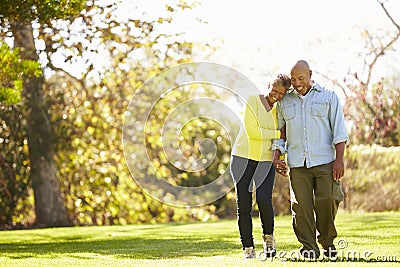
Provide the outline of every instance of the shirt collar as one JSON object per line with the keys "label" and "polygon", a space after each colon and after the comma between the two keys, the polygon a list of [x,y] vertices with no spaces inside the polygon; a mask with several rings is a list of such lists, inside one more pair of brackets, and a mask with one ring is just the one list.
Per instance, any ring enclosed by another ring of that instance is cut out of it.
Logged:
{"label": "shirt collar", "polygon": [[322,91],[321,86],[313,80],[312,79],[312,83],[313,83],[311,88],[309,89],[312,90],[314,89],[320,92]]}

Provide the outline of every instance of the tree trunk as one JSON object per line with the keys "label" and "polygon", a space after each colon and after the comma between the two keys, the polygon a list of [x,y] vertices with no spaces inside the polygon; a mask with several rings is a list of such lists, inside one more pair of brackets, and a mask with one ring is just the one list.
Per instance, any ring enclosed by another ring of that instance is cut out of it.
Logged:
{"label": "tree trunk", "polygon": [[[29,150],[29,157],[31,169],[30,173],[34,195],[36,218],[36,226],[41,227],[65,226],[70,224],[60,189],[60,182],[57,176],[57,171],[54,159],[53,136],[44,102],[42,86],[43,82],[43,76],[26,79],[24,86],[26,100],[27,116],[27,135]],[[38,56],[35,46],[32,25],[29,23],[24,25],[20,24],[13,24],[12,29],[14,40],[14,47],[20,47],[21,59],[28,59],[38,61]]]}

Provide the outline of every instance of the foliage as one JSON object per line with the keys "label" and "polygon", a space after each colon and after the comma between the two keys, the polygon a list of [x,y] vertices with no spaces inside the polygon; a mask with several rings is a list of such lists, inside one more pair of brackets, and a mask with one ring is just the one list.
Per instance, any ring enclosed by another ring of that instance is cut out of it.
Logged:
{"label": "foliage", "polygon": [[15,104],[21,101],[21,95],[23,87],[23,79],[30,76],[35,76],[37,77],[41,75],[41,70],[39,67],[39,63],[34,61],[28,60],[21,60],[19,56],[19,49],[10,50],[9,46],[5,42],[0,42],[0,86],[0,103],[4,104],[9,105]]}
{"label": "foliage", "polygon": [[[124,118],[124,113],[134,92],[149,76],[174,63],[188,61],[191,55],[191,44],[175,40],[175,36],[164,36],[162,40],[149,34],[169,18],[159,18],[154,21],[141,21],[136,19],[124,22],[120,21],[116,22],[117,18],[113,11],[115,7],[108,6],[104,8],[96,7],[83,16],[85,24],[79,30],[83,39],[52,39],[58,36],[42,34],[48,42],[60,42],[61,47],[70,42],[77,42],[71,62],[85,56],[85,50],[91,49],[91,44],[81,45],[85,39],[90,41],[101,38],[102,42],[97,52],[112,59],[109,66],[98,69],[91,61],[80,70],[85,73],[82,79],[77,79],[68,74],[59,72],[46,82],[46,100],[49,104],[48,111],[57,140],[57,160],[67,207],[71,218],[75,224],[95,224],[99,225],[150,222],[162,222],[174,220],[182,220],[201,219],[210,213],[204,209],[187,210],[172,207],[157,201],[145,194],[131,177],[124,161],[121,140],[121,134]],[[69,28],[64,26],[56,31],[70,32],[70,37],[74,36],[74,27]],[[145,54],[147,62],[136,58],[134,54]],[[164,47],[163,49],[153,49],[153,46]],[[166,110],[159,110],[160,114],[165,114]],[[103,21],[106,28],[101,27]]]}
{"label": "foliage", "polygon": [[0,116],[0,143],[1,147],[0,158],[0,225],[27,224],[32,218],[32,198],[29,197],[29,188],[31,183],[28,177],[30,169],[28,155],[28,149],[25,129],[26,119],[24,119],[21,105],[13,105],[21,102],[22,98],[23,80],[28,77],[40,76],[42,71],[39,67],[39,63],[34,61],[20,59],[18,49],[11,50],[6,43],[0,42],[0,107],[1,111]]}
{"label": "foliage", "polygon": [[[1,42],[0,92],[0,102],[7,104],[14,104],[22,100],[22,105],[7,108],[7,113],[1,113],[1,120],[0,134],[5,137],[0,139],[3,147],[1,158],[1,173],[0,180],[2,185],[0,193],[2,208],[0,213],[1,225],[7,227],[21,223],[26,224],[32,222],[32,192],[28,195],[29,189],[32,183],[29,176],[33,174],[30,169],[38,169],[38,166],[30,166],[33,162],[27,158],[36,151],[27,143],[33,139],[28,137],[27,122],[28,114],[26,107],[33,102],[33,106],[40,106],[41,90],[39,82],[42,70],[37,61],[38,57],[35,53],[34,40],[28,38],[33,35],[31,26],[32,22],[48,23],[51,19],[67,18],[83,9],[85,1],[62,1],[5,1],[1,2],[0,9],[0,32],[2,39],[8,39],[9,43],[14,42],[14,47],[22,47],[11,51],[6,43]],[[29,84],[39,86],[30,86],[33,90],[25,93],[23,100],[21,96],[23,86]],[[36,117],[43,118],[43,110],[37,109],[31,109],[30,116],[37,110]],[[46,140],[48,136],[42,136],[37,139],[39,144]],[[37,126],[31,133],[41,132]],[[30,125],[34,125],[34,120],[29,120]],[[54,187],[54,183],[47,185]],[[30,43],[33,50],[29,49]],[[35,157],[40,161],[40,157]]]}
{"label": "foliage", "polygon": [[0,113],[0,144],[1,148],[0,155],[0,227],[22,224],[30,224],[32,219],[32,200],[29,196],[29,190],[31,183],[29,176],[30,169],[28,155],[28,149],[26,137],[24,130],[24,125],[26,121],[19,110],[10,106],[8,107],[3,107]]}
{"label": "foliage", "polygon": [[400,123],[400,106],[399,106],[400,88],[396,88],[396,83],[391,83],[386,79],[382,79],[382,81],[374,85],[371,90],[367,90],[365,85],[351,87],[353,93],[346,98],[346,103],[344,106],[344,111],[346,118],[350,123],[350,142],[353,144],[375,144],[388,147],[400,145],[400,130],[398,126]]}
{"label": "foliage", "polygon": [[[400,36],[400,27],[398,22],[399,18],[392,16],[391,10],[386,7],[389,1],[378,1],[386,16],[391,22],[394,30],[387,29],[375,32],[371,32],[367,29],[363,30],[361,34],[364,41],[364,47],[360,50],[359,57],[364,60],[364,66],[360,71],[350,72],[342,81],[334,80],[332,81],[335,85],[340,87],[345,95],[346,99],[344,110],[346,118],[349,122],[351,144],[375,144],[387,147],[390,146],[399,146],[400,142],[400,135],[397,127],[400,121],[400,116],[398,102],[397,100],[400,95],[399,78],[396,73],[393,77],[388,74],[382,75],[380,81],[374,84],[371,79],[380,62],[388,58],[393,59],[395,55],[398,55],[397,47]],[[397,64],[395,59],[394,64]]]}
{"label": "foliage", "polygon": [[[121,140],[121,132],[123,121],[123,115],[127,107],[130,91],[134,84],[117,85],[124,75],[135,75],[131,72],[125,73],[120,77],[110,71],[107,78],[102,79],[103,88],[94,87],[88,88],[80,87],[74,80],[64,76],[55,77],[49,81],[47,91],[52,93],[48,97],[51,113],[51,120],[56,122],[55,132],[57,137],[65,142],[59,142],[57,161],[60,165],[60,177],[64,177],[63,182],[68,208],[75,224],[119,224],[145,222],[161,222],[195,218],[200,219],[207,217],[215,210],[214,206],[200,208],[190,210],[175,208],[157,201],[145,194],[131,177],[124,161]],[[159,117],[168,116],[175,103],[168,97],[158,104],[155,113]],[[155,147],[148,150],[155,155],[148,158],[144,155],[145,160],[159,161],[156,142],[159,122],[154,129],[154,134],[149,134],[154,140],[149,139],[149,145]],[[207,130],[198,127],[195,135],[184,134],[184,142],[191,140],[192,136],[203,135],[216,127],[205,124]],[[170,169],[167,163],[163,163],[161,169],[166,171],[169,177],[179,177],[179,173],[174,173],[174,168]],[[200,176],[197,176],[186,180],[191,183],[198,183]],[[186,94],[184,98],[180,98],[175,95],[177,103],[186,99],[190,96]],[[221,169],[214,169],[214,173],[208,174],[209,179],[216,176],[215,172]],[[229,147],[224,153],[225,157],[229,157]],[[126,95],[126,98],[118,98],[114,95]],[[217,138],[218,132],[214,131],[213,137]],[[64,87],[56,87],[61,82]]]}
{"label": "foliage", "polygon": [[289,186],[290,182],[288,177],[285,177],[276,172],[274,187],[272,198],[274,209],[274,213],[277,215],[286,215],[291,214],[290,201],[290,188]]}
{"label": "foliage", "polygon": [[[96,224],[100,225],[148,222],[163,222],[173,220],[189,220],[207,217],[209,213],[206,209],[178,209],[159,202],[146,195],[130,176],[125,164],[122,151],[121,134],[123,115],[134,92],[148,77],[164,68],[180,62],[188,61],[192,51],[192,44],[184,41],[174,34],[170,35],[163,34],[157,29],[171,22],[171,15],[177,10],[191,7],[185,2],[174,2],[168,6],[167,16],[154,19],[141,19],[140,14],[132,14],[135,18],[122,21],[115,12],[118,3],[107,5],[100,1],[92,1],[80,17],[69,21],[56,20],[48,24],[36,24],[39,43],[44,42],[44,46],[38,46],[40,58],[44,59],[42,66],[45,72],[54,76],[45,81],[43,89],[47,105],[47,113],[56,141],[55,148],[57,152],[56,160],[63,194],[70,218],[76,224],[83,225]],[[8,120],[3,132],[8,138],[10,143],[25,142],[26,111],[12,109],[22,120]],[[28,183],[15,189],[25,193],[13,202],[19,203],[19,209],[14,209],[14,215],[21,212],[24,224],[32,222],[31,209],[31,199],[25,201]],[[95,64],[96,57],[104,57],[110,64],[99,66]],[[53,59],[60,55],[65,56],[64,64]],[[18,125],[17,134],[11,135],[9,130]],[[14,168],[18,171],[27,165],[14,164]],[[20,177],[28,182],[29,171]],[[4,153],[8,161],[12,160],[10,152]],[[25,143],[25,150],[20,150],[26,153],[29,150]],[[24,162],[29,164],[25,157],[20,157]],[[13,223],[22,222],[14,218]],[[79,64],[78,72],[74,71]]]}
{"label": "foliage", "polygon": [[74,15],[85,7],[86,1],[84,0],[59,0],[55,1],[45,0],[47,1],[39,0],[2,0],[0,7],[0,24],[4,25],[5,22],[9,22],[13,23],[16,22],[29,23],[35,20],[40,23],[47,23],[54,19],[66,19]]}
{"label": "foliage", "polygon": [[[62,189],[66,197],[66,205],[74,224],[82,225],[91,224],[99,225],[150,222],[162,222],[174,219],[181,219],[179,212],[145,195],[130,176],[123,157],[121,139],[121,133],[124,111],[129,101],[114,97],[128,92],[130,87],[113,88],[115,75],[110,72],[111,79],[102,80],[106,86],[102,88],[93,87],[89,88],[81,88],[76,82],[65,77],[55,77],[48,83],[50,95],[48,95],[51,113],[51,118],[55,123],[55,132],[58,139],[57,158],[60,176],[62,180]],[[63,81],[64,87],[57,87],[59,81]],[[127,91],[119,91],[127,88]]]}
{"label": "foliage", "polygon": [[396,210],[400,210],[400,183],[398,178],[400,174],[400,161],[398,156],[400,152],[400,147],[383,147],[376,145],[353,145],[347,149],[346,156],[346,172],[343,181],[343,186],[345,193],[345,200],[344,205],[346,209],[351,210],[379,211]]}

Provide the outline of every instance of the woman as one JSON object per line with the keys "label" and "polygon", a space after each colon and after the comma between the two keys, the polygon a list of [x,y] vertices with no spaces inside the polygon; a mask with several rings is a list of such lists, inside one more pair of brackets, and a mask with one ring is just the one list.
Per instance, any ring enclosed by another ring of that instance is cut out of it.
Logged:
{"label": "woman", "polygon": [[280,73],[273,81],[271,89],[267,95],[257,95],[249,97],[244,113],[243,123],[241,127],[235,143],[232,150],[231,171],[235,185],[238,222],[239,231],[245,259],[251,258],[255,258],[254,242],[252,232],[252,219],[251,215],[252,203],[252,193],[253,181],[255,182],[256,190],[256,201],[258,206],[263,234],[262,233],[264,251],[267,257],[273,257],[276,253],[275,240],[273,235],[274,227],[274,212],[272,202],[272,193],[275,176],[275,170],[272,164],[272,141],[281,137],[281,133],[277,128],[277,120],[275,103],[282,99],[291,85],[290,77]]}

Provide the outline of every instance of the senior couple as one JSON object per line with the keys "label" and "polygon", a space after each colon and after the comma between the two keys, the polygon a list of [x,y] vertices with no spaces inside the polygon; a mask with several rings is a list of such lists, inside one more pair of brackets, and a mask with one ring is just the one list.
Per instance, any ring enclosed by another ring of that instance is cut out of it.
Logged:
{"label": "senior couple", "polygon": [[268,94],[251,96],[248,100],[243,115],[243,123],[232,150],[231,173],[235,184],[238,226],[245,259],[256,258],[252,229],[252,190],[254,181],[256,189],[256,198],[261,222],[264,253],[268,257],[275,257],[276,251],[274,232],[274,212],[272,202],[272,193],[276,171],[285,176],[290,176],[290,193],[292,216],[292,223],[295,235],[302,246],[299,252],[304,258],[320,258],[319,242],[326,257],[335,257],[337,252],[332,241],[338,236],[334,223],[339,203],[344,198],[340,186],[340,180],[344,174],[344,165],[343,158],[347,136],[342,108],[336,93],[321,86],[312,80],[312,71],[306,61],[300,60],[293,67],[289,76],[279,74],[272,83]]}

